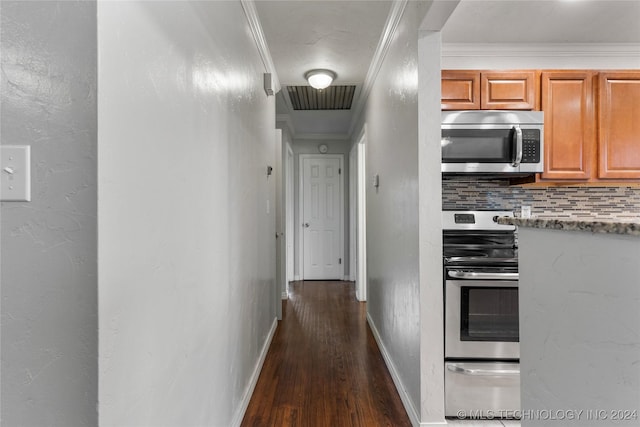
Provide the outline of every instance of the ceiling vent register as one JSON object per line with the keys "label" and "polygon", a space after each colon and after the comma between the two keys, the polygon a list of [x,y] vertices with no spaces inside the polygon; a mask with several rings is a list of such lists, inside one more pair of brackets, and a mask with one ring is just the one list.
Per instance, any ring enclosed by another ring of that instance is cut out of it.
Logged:
{"label": "ceiling vent register", "polygon": [[287,86],[287,90],[294,110],[347,110],[351,109],[356,87],[355,85],[334,85],[321,90],[317,90],[310,86]]}

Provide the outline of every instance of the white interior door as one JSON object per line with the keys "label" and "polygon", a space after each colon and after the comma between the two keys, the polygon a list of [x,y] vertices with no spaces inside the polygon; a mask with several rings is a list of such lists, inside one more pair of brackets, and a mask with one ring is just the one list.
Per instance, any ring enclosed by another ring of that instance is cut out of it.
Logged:
{"label": "white interior door", "polygon": [[303,202],[301,218],[303,234],[303,280],[341,280],[343,276],[342,253],[342,178],[341,174],[342,162],[342,156],[301,156],[302,160],[303,194]]}

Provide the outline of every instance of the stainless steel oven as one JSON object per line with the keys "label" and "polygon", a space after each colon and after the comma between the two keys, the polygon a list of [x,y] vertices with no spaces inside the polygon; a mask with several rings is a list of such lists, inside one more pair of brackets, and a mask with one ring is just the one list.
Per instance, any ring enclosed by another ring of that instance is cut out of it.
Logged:
{"label": "stainless steel oven", "polygon": [[517,249],[515,227],[499,225],[492,220],[496,216],[513,216],[512,212],[498,211],[443,211],[445,325],[445,414],[454,418],[461,410],[467,415],[511,414],[520,409],[519,342],[518,279]]}

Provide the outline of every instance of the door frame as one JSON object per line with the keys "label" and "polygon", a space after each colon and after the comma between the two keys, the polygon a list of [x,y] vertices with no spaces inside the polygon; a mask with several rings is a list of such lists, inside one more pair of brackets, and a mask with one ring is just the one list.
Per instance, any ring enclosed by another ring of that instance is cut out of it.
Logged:
{"label": "door frame", "polygon": [[274,204],[275,208],[275,238],[276,266],[275,275],[276,281],[275,291],[276,315],[278,320],[282,320],[282,292],[286,275],[285,269],[286,267],[286,250],[284,238],[285,217],[284,200],[284,196],[283,151],[283,135],[281,129],[275,129],[274,133],[275,145],[275,167],[274,171],[275,187],[275,200]]}
{"label": "door frame", "polygon": [[344,242],[345,238],[344,233],[344,172],[344,154],[299,154],[299,161],[298,169],[299,181],[298,212],[299,224],[294,225],[299,227],[299,246],[298,269],[301,280],[304,280],[304,231],[301,229],[304,222],[303,211],[304,213],[304,160],[309,159],[338,159],[340,164],[339,183],[339,237],[340,256],[343,261],[342,266],[341,278],[345,278],[344,269],[345,264],[344,251]]}
{"label": "door frame", "polygon": [[357,148],[357,205],[355,210],[356,216],[356,234],[357,238],[356,249],[356,264],[357,268],[356,273],[356,296],[359,301],[367,301],[367,240],[366,217],[366,189],[367,185],[366,166],[366,127],[362,132],[360,137],[355,144]]}
{"label": "door frame", "polygon": [[285,247],[286,257],[285,288],[283,291],[282,299],[288,299],[289,283],[295,280],[295,273],[294,269],[295,259],[295,210],[294,185],[295,179],[294,175],[295,163],[294,153],[290,144],[286,141],[286,149],[284,166],[285,180],[285,215],[286,229],[285,233],[286,243]]}
{"label": "door frame", "polygon": [[349,281],[356,282],[357,272],[357,240],[358,236],[357,233],[358,227],[357,223],[358,219],[357,213],[358,201],[358,144],[354,143],[349,153],[349,273],[348,277]]}

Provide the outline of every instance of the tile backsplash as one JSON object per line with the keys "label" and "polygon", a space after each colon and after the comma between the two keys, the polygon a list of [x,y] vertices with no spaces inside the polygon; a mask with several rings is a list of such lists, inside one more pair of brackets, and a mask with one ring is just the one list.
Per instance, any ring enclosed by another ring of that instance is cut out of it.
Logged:
{"label": "tile backsplash", "polygon": [[561,187],[531,188],[512,186],[505,180],[491,180],[460,176],[443,178],[443,209],[501,209],[519,212],[522,205],[531,205],[533,216],[540,217],[597,218],[615,218],[623,220],[640,220],[640,187]]}

